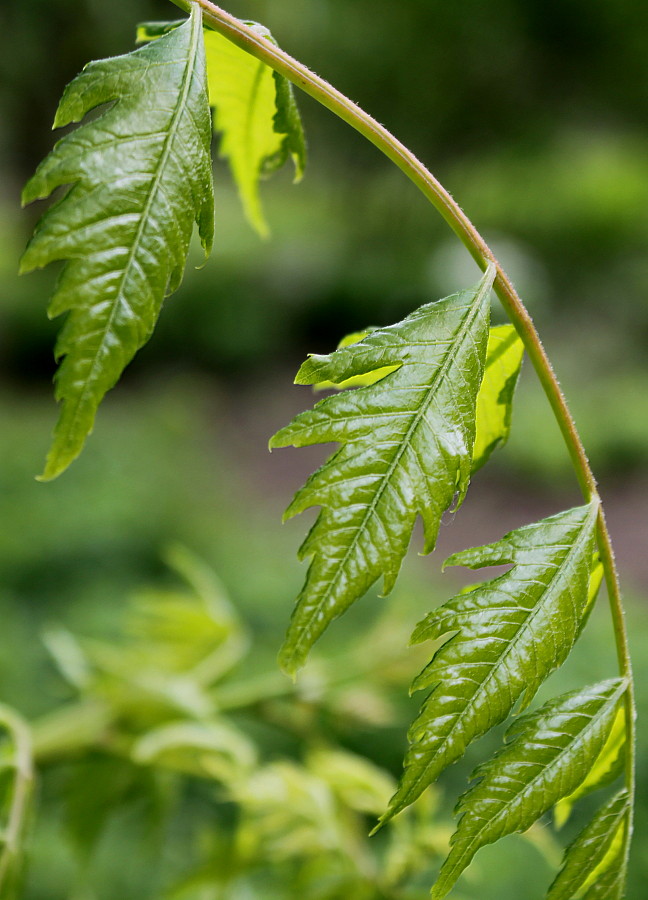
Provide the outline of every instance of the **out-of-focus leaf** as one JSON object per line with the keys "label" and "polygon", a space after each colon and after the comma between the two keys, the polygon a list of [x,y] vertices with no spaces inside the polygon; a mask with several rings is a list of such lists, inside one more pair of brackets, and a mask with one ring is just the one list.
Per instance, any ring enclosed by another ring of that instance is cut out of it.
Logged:
{"label": "out-of-focus leaf", "polygon": [[50,627],[43,633],[43,641],[59,671],[68,683],[78,691],[82,691],[89,685],[91,678],[91,665],[81,645],[74,635],[66,629],[59,627]]}
{"label": "out-of-focus leaf", "polygon": [[322,750],[313,751],[309,756],[307,762],[308,769],[327,783],[344,804],[354,810],[369,814],[377,814],[384,809],[395,786],[393,779],[389,774],[364,758],[341,750]]}
{"label": "out-of-focus leaf", "polygon": [[145,734],[134,744],[131,754],[134,761],[140,764],[168,768],[187,773],[215,779],[225,783],[234,782],[249,774],[255,765],[257,756],[255,747],[243,733],[226,721],[191,722],[187,720],[169,723]]}
{"label": "out-of-focus leaf", "polygon": [[15,711],[0,704],[0,896],[5,900],[15,900],[24,850],[26,821],[31,807],[33,779],[32,743],[29,727]]}
{"label": "out-of-focus leaf", "polygon": [[148,340],[156,323],[164,297],[180,286],[195,220],[206,252],[210,249],[213,236],[213,202],[210,116],[200,9],[194,3],[190,19],[165,36],[125,56],[90,63],[66,89],[56,114],[55,128],[78,122],[99,105],[111,104],[106,110],[64,137],[41,164],[23,191],[24,203],[47,197],[60,186],[71,185],[67,193],[43,215],[21,261],[23,273],[57,260],[67,260],[48,310],[51,317],[69,313],[56,345],[56,357],[62,360],[56,378],[56,397],[63,404],[42,479],[56,478],[80,452],[93,424],[98,405],[140,347]]}

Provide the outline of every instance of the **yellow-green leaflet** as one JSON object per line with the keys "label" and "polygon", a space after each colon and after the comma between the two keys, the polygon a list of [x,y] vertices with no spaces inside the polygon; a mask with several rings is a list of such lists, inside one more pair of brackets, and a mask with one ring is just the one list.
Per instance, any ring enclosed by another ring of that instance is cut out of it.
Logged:
{"label": "yellow-green leaflet", "polygon": [[[306,156],[304,136],[291,85],[263,64],[215,32],[206,30],[205,37],[210,104],[215,108],[214,129],[222,134],[219,154],[228,160],[248,220],[261,236],[267,236],[268,228],[263,212],[259,192],[259,180],[272,174],[291,157],[295,167],[295,181],[300,180],[303,174]],[[270,39],[272,35],[260,26],[254,27]]]}
{"label": "yellow-green leaflet", "polygon": [[506,443],[510,430],[513,398],[522,363],[524,348],[521,340],[512,325],[493,326],[490,331],[484,377],[477,400],[476,421],[476,433],[473,455],[472,471],[475,472],[487,462],[494,449]]}

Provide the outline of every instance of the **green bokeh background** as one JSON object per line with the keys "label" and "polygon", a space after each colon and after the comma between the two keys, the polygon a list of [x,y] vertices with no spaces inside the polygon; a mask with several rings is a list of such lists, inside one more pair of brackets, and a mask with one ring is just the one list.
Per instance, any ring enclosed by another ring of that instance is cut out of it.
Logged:
{"label": "green bokeh background", "polygon": [[[249,622],[268,660],[277,649],[302,573],[293,556],[305,525],[280,525],[281,509],[321,455],[318,451],[266,453],[267,438],[310,400],[307,390],[292,387],[292,375],[307,352],[328,352],[346,332],[394,321],[413,307],[473,282],[477,268],[414,188],[370,146],[306,97],[299,98],[311,149],[307,178],[293,189],[286,171],[262,188],[273,239],[263,243],[247,228],[225,165],[216,162],[217,238],[213,257],[201,271],[196,253],[180,291],[166,303],[156,334],[106,400],[83,457],[57,483],[35,484],[56,416],[51,390],[53,340],[59,323],[48,322],[44,309],[56,275],[52,270],[17,279],[17,261],[39,210],[19,208],[20,187],[53,142],[49,127],[62,87],[88,60],[129,50],[138,20],[175,17],[177,9],[161,0],[5,0],[0,16],[4,45],[0,60],[0,477],[3,525],[0,531],[0,695],[30,718],[44,714],[67,697],[39,637],[52,621],[86,634],[113,635],[129,593],[143,583],[167,583],[161,552],[173,540],[192,548],[216,569]],[[624,583],[642,710],[647,712],[648,651],[645,597],[648,586],[648,476],[648,55],[648,7],[643,0],[608,3],[579,0],[469,0],[453,4],[435,0],[308,0],[230,0],[230,12],[266,23],[284,47],[347,93],[406,142],[448,187],[495,248],[536,320],[570,401],[607,503]],[[407,563],[402,590],[411,624],[457,586],[450,576],[439,576],[440,562],[452,550],[493,540],[507,529],[579,501],[560,438],[527,365],[517,397],[511,442],[478,477],[464,508],[449,519],[434,557]],[[471,896],[539,899],[546,874],[535,850],[513,840],[485,853]],[[648,871],[647,734],[640,720],[638,828],[628,898],[640,898]],[[602,678],[609,633],[603,607],[566,679]],[[391,727],[365,751],[396,771],[412,706],[401,706]],[[320,653],[333,652],[340,634],[348,640],[385,602],[374,598],[323,638]],[[67,888],[41,880],[28,887],[27,900],[50,900]],[[132,896],[105,873],[100,898]],[[447,793],[460,791],[467,772],[452,772]],[[529,867],[540,870],[538,891],[529,886]],[[47,839],[57,848],[60,837],[50,822]],[[54,815],[45,790],[41,815]]]}

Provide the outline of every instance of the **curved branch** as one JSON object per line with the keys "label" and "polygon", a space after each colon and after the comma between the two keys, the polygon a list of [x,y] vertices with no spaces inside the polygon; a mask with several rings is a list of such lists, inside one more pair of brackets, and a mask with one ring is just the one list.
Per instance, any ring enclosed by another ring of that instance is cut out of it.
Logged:
{"label": "curved branch", "polygon": [[[619,580],[610,536],[598,493],[596,480],[566,400],[532,319],[510,280],[498,262],[487,243],[454,199],[417,157],[382,125],[334,87],[247,25],[208,0],[171,0],[188,13],[194,2],[201,8],[205,24],[277,71],[360,133],[404,172],[443,217],[484,271],[491,262],[496,266],[495,292],[519,334],[554,413],[568,450],[584,499],[599,501],[598,542],[605,575],[614,628],[620,672],[627,680],[628,686],[625,697],[626,721],[626,782],[630,797],[634,801],[635,763],[635,704],[631,662]],[[626,854],[632,830],[630,826],[626,838]]]}

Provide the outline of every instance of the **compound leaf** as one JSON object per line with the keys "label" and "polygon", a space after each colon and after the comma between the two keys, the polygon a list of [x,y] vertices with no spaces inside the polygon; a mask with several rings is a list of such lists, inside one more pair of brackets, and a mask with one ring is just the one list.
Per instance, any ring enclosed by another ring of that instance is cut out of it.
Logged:
{"label": "compound leaf", "polygon": [[613,724],[617,708],[626,688],[624,679],[612,679],[579,691],[574,691],[551,700],[537,711],[521,718],[510,728],[507,737],[511,739],[495,757],[478,767],[473,774],[477,781],[460,800],[456,810],[461,819],[451,842],[451,850],[432,889],[431,900],[440,900],[447,895],[479,849],[510,833],[525,831],[563,796],[572,792],[584,778],[604,745]]}
{"label": "compound leaf", "polygon": [[476,434],[474,447],[472,468],[473,472],[482,467],[488,460],[493,451],[507,441],[510,431],[513,398],[521,368],[524,351],[524,347],[513,325],[502,325],[494,327],[490,330],[484,377],[478,397],[476,419]]}
{"label": "compound leaf", "polygon": [[165,295],[180,285],[195,219],[206,253],[213,239],[213,194],[210,151],[211,129],[200,9],[194,4],[190,19],[163,37],[125,56],[90,63],[65,91],[56,115],[55,128],[79,121],[102,104],[111,104],[106,111],[64,137],[39,167],[23,192],[24,203],[49,196],[57,187],[71,185],[64,197],[43,215],[23,257],[20,270],[28,271],[59,259],[67,260],[48,310],[51,317],[69,313],[56,347],[56,359],[62,359],[56,378],[56,397],[63,404],[43,478],[54,478],[80,453],[102,398],[117,381],[128,362],[151,335]]}
{"label": "compound leaf", "polygon": [[300,384],[340,383],[349,378],[387,366],[399,366],[377,383],[328,397],[297,417],[271,440],[270,448],[335,441],[343,446],[307,481],[285,513],[290,517],[314,505],[323,507],[300,552],[301,558],[313,557],[280,657],[283,668],[292,675],[303,663],[310,647],[333,619],[341,614],[383,574],[385,593],[392,589],[419,513],[423,519],[426,553],[434,547],[442,514],[458,493],[460,503],[468,487],[474,437],[476,396],[482,380],[488,334],[489,294],[495,271],[491,266],[477,286],[421,308],[398,324],[371,332],[364,340],[325,356],[311,356],[302,366],[295,381]]}
{"label": "compound leaf", "polygon": [[431,613],[416,627],[411,642],[418,643],[455,632],[454,636],[439,648],[430,663],[414,681],[411,690],[432,689],[409,733],[411,745],[405,759],[405,771],[383,823],[415,800],[447,767],[461,757],[469,743],[505,719],[521,696],[524,709],[548,675],[565,661],[578,635],[580,623],[587,612],[598,506],[594,503],[570,510],[509,533],[497,543],[452,555],[445,565],[483,566],[513,564],[509,571],[467,593],[461,593]]}
{"label": "compound leaf", "polygon": [[[622,890],[625,877],[625,838],[629,826],[630,802],[627,792],[623,790],[617,794],[600,809],[591,821],[566,850],[562,868],[549,890],[546,900],[573,900],[589,888],[587,896],[591,899],[598,897],[608,900],[622,896]],[[614,884],[619,884],[619,892],[614,892]],[[611,892],[604,893],[606,883]]]}

